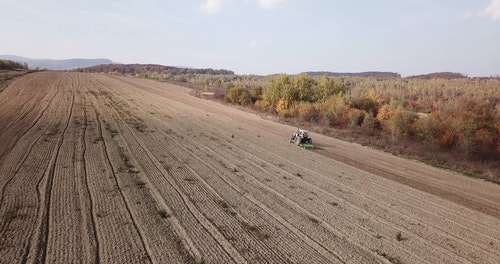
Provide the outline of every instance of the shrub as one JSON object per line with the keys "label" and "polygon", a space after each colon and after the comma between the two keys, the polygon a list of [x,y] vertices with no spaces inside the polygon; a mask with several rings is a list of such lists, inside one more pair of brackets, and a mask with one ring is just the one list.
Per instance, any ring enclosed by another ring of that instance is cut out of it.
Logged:
{"label": "shrub", "polygon": [[267,106],[273,107],[277,104],[279,100],[291,100],[289,91],[292,89],[291,80],[289,76],[283,74],[271,79],[267,87],[264,91],[263,95],[263,99]]}
{"label": "shrub", "polygon": [[277,113],[282,116],[290,116],[289,111],[290,105],[291,105],[289,100],[284,99],[280,99],[277,103],[276,108]]}
{"label": "shrub", "polygon": [[414,112],[405,109],[400,105],[394,112],[392,116],[387,121],[390,132],[394,135],[399,137],[402,136],[407,136],[412,135],[413,131],[413,123],[417,116]]}
{"label": "shrub", "polygon": [[340,79],[336,79],[326,76],[322,76],[318,83],[314,98],[315,96],[315,101],[320,101],[325,100],[334,95],[345,94],[347,90],[342,80]]}
{"label": "shrub", "polygon": [[293,108],[293,115],[295,115],[302,121],[316,122],[319,118],[320,113],[319,112],[314,105],[314,104],[306,102],[300,102],[296,104],[295,104]]}
{"label": "shrub", "polygon": [[265,111],[269,109],[270,108],[266,106],[268,105],[262,100],[257,100],[256,102],[255,100],[254,107],[257,107],[255,108],[263,110]]}
{"label": "shrub", "polygon": [[241,105],[246,105],[252,102],[252,99],[248,90],[242,87],[234,87],[229,89],[226,95],[226,101],[233,103],[237,103]]}
{"label": "shrub", "polygon": [[162,209],[160,209],[159,211],[158,209],[158,214],[159,214],[161,218],[167,218],[169,215],[166,210]]}
{"label": "shrub", "polygon": [[363,130],[363,132],[369,135],[373,135],[378,124],[376,118],[370,113],[365,113],[364,116],[363,121],[361,126]]}
{"label": "shrub", "polygon": [[252,99],[253,102],[264,99],[263,98],[263,87],[261,86],[254,86],[250,91],[250,95]]}
{"label": "shrub", "polygon": [[293,94],[295,97],[290,99],[293,99],[299,101],[303,101],[310,102],[314,101],[315,98],[314,93],[315,88],[317,84],[315,80],[307,75],[308,74],[299,74],[301,75],[294,76],[292,80]]}
{"label": "shrub", "polygon": [[369,113],[377,114],[379,106],[379,103],[374,99],[370,97],[362,97],[358,98],[352,98],[351,101],[350,106],[353,108],[360,109],[358,110],[363,110]]}
{"label": "shrub", "polygon": [[351,108],[348,113],[349,122],[349,126],[352,128],[354,128],[360,126],[361,126],[362,123],[366,112],[362,110],[354,108]]}
{"label": "shrub", "polygon": [[348,103],[349,99],[349,95],[341,94],[331,96],[327,101],[322,104],[323,111],[325,111],[324,119],[327,125],[332,126],[342,126],[348,123],[348,115],[350,108]]}
{"label": "shrub", "polygon": [[434,142],[438,137],[442,136],[442,132],[441,127],[442,126],[441,122],[438,118],[438,114],[431,114],[433,115],[424,116],[418,119],[415,123],[415,132],[417,136],[425,142],[430,143]]}

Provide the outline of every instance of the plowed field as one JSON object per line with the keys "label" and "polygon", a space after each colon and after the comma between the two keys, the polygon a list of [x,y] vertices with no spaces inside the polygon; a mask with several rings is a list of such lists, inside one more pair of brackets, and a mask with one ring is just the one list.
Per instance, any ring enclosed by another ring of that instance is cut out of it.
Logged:
{"label": "plowed field", "polygon": [[68,72],[43,72],[22,76],[0,93],[0,263],[361,263],[500,263],[500,186],[357,145],[312,133],[312,138],[321,150],[307,150],[288,143],[288,137],[297,128],[276,123],[261,117],[209,101],[190,96],[186,88],[147,80]]}

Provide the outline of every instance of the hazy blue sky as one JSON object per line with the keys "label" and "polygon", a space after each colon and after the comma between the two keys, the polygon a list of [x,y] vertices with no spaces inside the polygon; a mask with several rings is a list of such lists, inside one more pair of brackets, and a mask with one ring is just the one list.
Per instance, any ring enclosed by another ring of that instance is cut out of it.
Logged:
{"label": "hazy blue sky", "polygon": [[35,58],[65,59],[70,58],[106,58],[123,63],[153,63],[167,65],[227,69],[243,74],[299,73],[305,71],[336,71],[340,72],[385,71],[398,72],[404,76],[439,71],[452,71],[474,76],[500,75],[500,0],[257,0],[108,0],[104,1],[84,0],[0,0],[0,54],[9,54]]}

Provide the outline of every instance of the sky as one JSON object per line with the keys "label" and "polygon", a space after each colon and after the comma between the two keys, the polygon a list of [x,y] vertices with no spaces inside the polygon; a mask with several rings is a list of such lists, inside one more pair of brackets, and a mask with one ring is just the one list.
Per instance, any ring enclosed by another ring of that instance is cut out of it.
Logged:
{"label": "sky", "polygon": [[263,75],[279,73],[294,74],[307,71],[357,72],[370,71],[391,71],[405,76],[444,71],[456,72],[471,76],[500,76],[500,0],[246,0],[43,0],[0,0],[0,53],[38,59],[107,58],[120,63],[146,63],[201,68],[227,69],[239,74],[254,74]]}

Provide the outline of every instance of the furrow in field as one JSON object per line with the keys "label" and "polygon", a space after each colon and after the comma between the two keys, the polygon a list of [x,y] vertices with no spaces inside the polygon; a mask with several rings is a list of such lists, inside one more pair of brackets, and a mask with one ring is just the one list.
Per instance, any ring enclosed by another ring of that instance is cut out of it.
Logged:
{"label": "furrow in field", "polygon": [[[432,233],[432,230],[431,231]],[[429,233],[429,232],[428,231],[428,233]]]}
{"label": "furrow in field", "polygon": [[[290,172],[288,175],[282,177],[287,177],[290,179],[297,179],[300,183],[300,177],[297,177]],[[279,180],[277,181],[282,181],[277,185],[281,186],[285,186],[291,183],[289,181],[288,184],[286,180],[277,179]],[[228,154],[229,157],[234,156],[239,156],[241,159],[245,160],[245,158],[240,155],[242,154],[235,153],[231,153],[233,154]],[[247,164],[252,163],[253,160],[259,160],[259,159],[255,157],[251,157],[251,159],[247,159],[246,158]],[[229,150],[225,152],[228,153],[237,148],[238,147],[232,145],[228,147]],[[374,213],[369,212],[367,219],[375,217],[375,220],[378,216],[374,215]],[[324,202],[324,204],[329,204],[328,200],[332,200],[331,196],[330,198],[327,197]],[[370,205],[370,206],[374,206],[376,208],[378,206],[376,202],[371,204]],[[391,226],[392,226],[392,224],[387,222],[388,221],[381,221],[386,223],[386,225]],[[276,171],[280,171],[281,169],[275,166],[274,170]],[[272,167],[274,165],[270,164],[265,165],[268,167]],[[307,191],[306,193],[301,194],[298,196],[303,196],[307,195]],[[495,259],[490,254],[490,260]],[[433,230],[431,230],[426,234],[433,233]],[[469,253],[461,254],[462,255],[469,255],[467,254],[474,255]],[[448,244],[443,242],[445,241],[443,241],[442,245],[446,245]],[[453,245],[453,247],[457,247],[458,250],[458,245]],[[265,162],[261,160],[262,164],[263,164],[267,163]],[[298,184],[298,186],[305,186],[302,184]],[[360,204],[357,206],[360,208],[359,206],[364,206],[362,205],[364,204]],[[318,191],[314,191],[314,187],[312,191],[309,192],[316,192]],[[359,196],[367,198],[360,194],[359,194]],[[382,215],[382,219],[387,216]],[[260,166],[255,164],[256,168]],[[445,249],[450,246],[444,246]],[[460,254],[459,250],[455,251]],[[255,175],[259,174],[253,173],[251,174]],[[274,176],[270,175],[268,175],[272,178]],[[229,145],[231,144],[229,143],[224,143]],[[356,210],[357,207],[352,208]],[[372,217],[368,216],[372,214]],[[399,221],[401,220],[399,219],[395,219]],[[395,230],[393,234],[396,232]],[[286,166],[285,165],[281,164],[284,166]],[[470,248],[469,251],[467,252],[470,252]],[[368,205],[364,205],[365,206],[367,206]],[[361,216],[360,219],[362,219]],[[365,213],[367,212],[362,212]]]}
{"label": "furrow in field", "polygon": [[55,132],[60,136],[58,136],[54,155],[49,168],[45,175],[38,183],[38,191],[41,198],[39,198],[42,202],[40,205],[39,221],[36,222],[39,228],[37,239],[35,241],[37,250],[35,259],[42,263],[48,261],[47,256],[47,251],[50,234],[50,227],[53,222],[51,211],[54,200],[53,191],[56,184],[58,183],[53,180],[56,176],[59,161],[62,157],[66,157],[65,153],[61,153],[62,146],[63,146],[73,113],[75,101],[75,95],[70,92],[65,90],[64,84],[58,84],[59,88],[63,90],[63,95],[69,94],[63,100],[68,100],[70,103],[67,110],[65,111],[66,115],[61,123],[64,127],[61,131]]}
{"label": "furrow in field", "polygon": [[[182,137],[178,138],[175,139],[178,140],[179,140],[183,142],[187,140],[186,138]],[[182,149],[182,147],[179,143],[178,147],[181,147]],[[206,139],[211,141],[213,140],[211,139]],[[306,219],[309,221],[310,221],[310,219]],[[199,138],[198,140],[200,140]],[[187,145],[189,145],[188,143]]]}
{"label": "furrow in field", "polygon": [[[212,221],[220,221],[218,216],[213,216],[213,212],[218,212],[222,211],[220,210],[221,204],[220,206],[221,201],[215,197],[211,199],[207,200],[206,198],[212,196],[216,195],[216,194],[208,192],[204,195],[205,188],[203,192],[201,188],[199,191],[194,191],[190,197],[190,199],[194,199],[196,198],[197,203],[195,203],[199,206],[209,204],[213,207],[209,207],[203,210],[206,214],[212,214],[207,216]],[[184,186],[189,186],[191,185],[182,184],[186,182],[183,180],[179,180],[179,179],[192,178],[193,176],[192,174],[190,177],[189,172],[186,176],[186,169],[181,166],[180,169],[184,169],[184,171],[179,173],[180,175],[177,179],[178,182],[181,187]],[[176,168],[172,168],[172,164],[169,164],[168,167],[169,172],[174,174],[175,175]],[[245,221],[244,220],[243,225],[243,226],[248,228],[250,226],[251,229],[256,228],[255,226],[249,224]],[[163,149],[172,148],[169,146],[164,146],[161,148],[156,148],[152,145],[151,148],[157,149],[159,150]],[[256,261],[259,256],[255,256],[257,257],[250,258],[251,260]],[[158,144],[158,140],[153,140],[152,143],[153,144]],[[197,197],[191,197],[196,195],[196,194],[201,194],[201,196]],[[231,240],[236,236],[232,235],[231,235],[229,240]],[[255,250],[260,251],[258,248],[254,248],[250,250]],[[264,255],[266,253],[261,251],[260,255]],[[244,253],[245,252],[249,251],[249,249],[244,249]],[[242,224],[237,222],[237,226]],[[222,219],[227,216],[227,213],[225,217],[224,214]],[[116,101],[113,105],[117,105]],[[227,218],[226,220],[225,218],[224,222],[227,222]],[[226,226],[224,223],[223,227],[225,228]],[[284,254],[277,254],[280,255],[286,255]],[[181,161],[177,161],[178,164]],[[286,245],[288,244],[284,243],[282,244]],[[272,256],[274,254],[268,254]],[[213,210],[215,209],[213,208],[217,209],[219,210]],[[306,255],[308,254],[304,254],[304,256]],[[252,231],[255,232],[255,230]],[[165,155],[160,155],[163,156]],[[177,170],[179,169],[178,167]],[[204,197],[205,199],[202,198]]]}
{"label": "furrow in field", "polygon": [[73,263],[85,259],[89,261],[95,259],[94,254],[85,248],[91,247],[95,253],[95,245],[87,236],[95,237],[93,229],[88,230],[88,224],[90,215],[87,207],[83,203],[88,197],[85,193],[85,189],[80,186],[82,179],[81,169],[83,166],[83,150],[81,144],[85,127],[81,125],[84,120],[84,104],[81,92],[78,88],[77,75],[71,75],[64,79],[63,85],[65,93],[72,94],[74,99],[66,128],[63,133],[62,137],[62,141],[54,168],[52,190],[50,196],[50,206],[48,216],[48,230],[46,256],[46,262],[51,263]]}
{"label": "furrow in field", "polygon": [[[120,176],[112,164],[110,149],[114,147],[114,140],[108,131],[104,131],[102,126],[101,115],[102,112],[96,102],[94,97],[87,90],[85,98],[88,98],[89,110],[87,113],[87,128],[85,136],[86,151],[84,156],[85,160],[86,182],[92,202],[92,214],[96,231],[99,261],[104,263],[117,262],[121,263],[142,262],[149,262],[150,260],[144,247],[142,239],[138,233],[127,204],[116,178]],[[85,88],[90,90],[92,88],[90,84],[86,84]]]}
{"label": "furrow in field", "polygon": [[[1,255],[10,262],[18,262],[35,261],[37,238],[41,234],[36,230],[41,221],[42,196],[40,192],[38,184],[50,170],[51,159],[56,155],[57,139],[55,135],[58,131],[60,122],[64,122],[57,113],[66,108],[67,102],[51,102],[46,114],[39,120],[40,126],[33,127],[12,150],[2,165],[7,167],[7,173],[1,177],[9,180],[2,186],[2,200],[0,212],[3,222],[0,242],[5,246],[0,247],[3,251]],[[52,83],[46,83],[49,89],[59,89]],[[32,100],[38,100],[34,96]],[[31,141],[33,137],[37,139]],[[31,256],[27,255],[31,252]]]}
{"label": "furrow in field", "polygon": [[[208,196],[202,193],[200,197],[203,197],[207,200],[206,197],[210,197],[209,193],[207,194]],[[209,203],[206,201],[202,201],[203,200],[203,198],[199,198],[200,200],[201,201],[200,204],[204,204]],[[217,206],[217,203],[220,203],[217,198],[213,198],[212,201],[212,203],[214,199]],[[200,190],[198,190],[191,193],[196,194],[202,192],[204,192]],[[162,141],[158,140],[155,140],[152,142],[157,142],[154,144],[159,144],[157,143]],[[159,149],[165,149],[168,147],[166,146],[163,147]],[[182,183],[184,181],[182,180],[178,181]],[[234,238],[234,236],[230,236],[230,238]],[[303,256],[308,255],[306,254],[302,254]],[[283,251],[281,255],[285,255],[287,254],[283,254]],[[297,254],[300,254],[300,252],[297,252]],[[171,144],[168,146],[172,145],[174,144]],[[211,210],[207,210],[205,211],[209,211]],[[285,244],[287,243],[283,243],[281,244]],[[171,167],[170,170],[172,170]],[[215,219],[217,219],[216,216]],[[189,184],[192,185],[194,184]],[[185,185],[188,186],[190,185]],[[180,147],[179,145],[178,147]],[[158,149],[157,147],[156,149]],[[304,253],[303,251],[302,253]],[[219,205],[220,207],[220,204]]]}
{"label": "furrow in field", "polygon": [[[254,244],[250,250],[254,255],[254,259],[260,258],[264,261],[272,261],[274,260],[262,258],[270,256],[264,252],[277,252],[282,256],[289,256],[287,261],[295,262],[300,258],[304,258],[309,254],[317,252],[333,262],[344,262],[341,258],[318,244],[306,235],[304,231],[289,224],[286,220],[276,213],[275,203],[270,207],[265,205],[256,199],[248,190],[248,185],[243,189],[232,183],[231,178],[238,177],[234,168],[229,168],[223,164],[214,164],[212,155],[209,162],[205,161],[200,152],[195,155],[185,148],[184,152],[174,151],[168,155],[162,155],[163,166],[170,166],[172,159],[180,158],[191,161],[185,166],[180,168],[192,172],[185,177],[176,179],[180,182],[184,181],[189,193],[200,203],[214,202],[226,209],[227,213],[225,217],[221,218],[214,217],[215,224],[224,227],[225,235],[230,241],[237,237],[236,243],[240,238],[230,231],[236,226],[241,225],[245,228],[252,227],[246,232],[255,233],[258,229],[257,238],[264,243],[264,250],[258,248],[258,244]],[[289,246],[293,248],[294,244],[302,240],[310,247],[304,247],[300,250],[287,248],[281,248],[273,249],[273,245]],[[157,142],[165,142],[165,145],[176,145],[176,149],[183,149],[181,145],[174,140],[157,138]],[[207,200],[210,195],[205,189],[216,189],[212,191],[221,195]],[[279,241],[277,231],[286,235],[287,241]],[[294,218],[301,218],[301,215],[296,212],[292,214]],[[232,215],[238,222],[231,225]],[[336,253],[345,256],[345,252],[340,251]],[[308,259],[315,259],[310,255]],[[298,259],[292,259],[297,255]],[[243,246],[240,250],[245,251]]]}
{"label": "furrow in field", "polygon": [[[196,250],[200,250],[203,259],[209,261],[221,262],[225,263],[232,259],[217,243],[209,243],[207,242],[217,238],[213,238],[215,228],[205,219],[199,216],[201,215],[184,195],[168,180],[169,175],[163,171],[159,171],[157,166],[154,165],[154,162],[145,150],[139,143],[132,132],[128,124],[123,120],[115,125],[119,126],[120,135],[127,140],[122,142],[126,157],[130,164],[143,169],[148,177],[143,180],[152,182],[153,186],[161,186],[158,190],[165,190],[162,195],[167,205],[176,210],[172,212],[174,217],[178,217],[183,220],[181,223],[188,234],[190,240],[196,245]],[[122,110],[126,112],[124,113],[117,110],[114,114],[128,114],[129,109]],[[106,104],[110,107],[121,105],[116,102]],[[117,115],[114,119],[118,120],[120,119]],[[113,108],[108,110],[115,111]],[[123,170],[127,170],[126,166]]]}
{"label": "furrow in field", "polygon": [[[136,162],[134,154],[130,152],[129,142],[124,140],[126,129],[120,118],[114,114],[112,109],[106,107],[102,116],[104,125],[114,131],[113,141],[118,146],[115,150],[110,143],[110,151],[118,152],[111,155],[117,158],[115,162],[118,182],[121,187],[126,198],[129,202],[130,209],[137,224],[138,233],[140,231],[144,243],[152,260],[159,263],[188,263],[193,261],[186,250],[182,245],[182,238],[177,236],[174,231],[180,225],[175,220],[170,223],[167,218],[167,214],[168,208],[165,208],[163,201],[159,200],[155,195],[148,187],[147,181],[141,178],[140,174],[128,170],[134,164],[134,169],[142,170],[142,167]],[[103,106],[106,102],[99,102],[99,106]],[[183,233],[182,229],[179,233]],[[104,119],[107,120],[104,124]]]}
{"label": "furrow in field", "polygon": [[18,141],[21,137],[35,125],[47,107],[53,99],[57,91],[56,89],[49,89],[51,80],[40,82],[32,78],[17,80],[12,86],[8,88],[6,92],[1,94],[0,99],[0,142],[3,142],[0,146],[0,164],[2,159]]}
{"label": "furrow in field", "polygon": [[[3,175],[0,179],[1,193],[0,204],[3,204],[4,189],[14,177],[15,175],[31,152],[33,147],[38,143],[41,137],[45,136],[49,127],[52,123],[47,120],[47,116],[54,114],[54,110],[49,113],[48,109],[51,105],[55,110],[54,101],[50,100],[51,101],[46,101],[40,114],[33,124],[25,131],[16,144],[16,150],[11,152],[7,155],[0,158],[0,166],[2,169]],[[47,93],[53,92],[52,100],[57,94],[56,89],[52,89]],[[6,112],[7,110],[2,108],[0,112]],[[15,109],[11,109],[8,111],[16,111]],[[12,133],[18,133],[13,129]],[[31,99],[37,100],[36,96]]]}
{"label": "furrow in field", "polygon": [[[349,196],[355,194],[369,200],[371,211],[374,211],[376,217],[399,221],[404,228],[415,229],[415,226],[421,226],[417,219],[415,219],[415,212],[422,211],[428,211],[424,208],[418,207],[417,204],[403,204],[398,211],[392,210],[391,206],[381,206],[379,201],[389,201],[392,205],[400,204],[400,201],[391,199],[392,195],[390,190],[378,191],[372,195],[375,196],[382,195],[383,197],[377,197],[370,199],[362,193],[345,185],[332,184],[328,182],[329,177],[319,177],[312,178],[315,172],[309,171],[305,171],[293,164],[287,164],[289,161],[283,160],[278,163],[288,171],[288,177],[297,181],[306,180],[310,180],[311,184],[324,187],[330,187],[328,192],[338,193],[342,196],[346,196],[346,191],[349,192]],[[482,251],[489,252],[489,259],[494,260],[497,242],[493,235],[488,235],[482,239],[483,245],[478,247],[474,245],[470,248],[470,241],[476,240],[478,235],[482,238],[483,234],[474,232],[467,226],[462,225],[456,228],[457,223],[447,219],[434,218],[429,216],[430,221],[424,224],[427,226],[423,233],[420,229],[415,233],[418,235],[429,236],[425,239],[431,239],[428,237],[436,237],[436,234],[441,234],[441,236],[431,240],[445,248],[449,248],[457,254],[465,256],[472,255],[474,251]],[[433,223],[445,220],[447,228],[437,228]],[[365,189],[365,192],[371,192],[369,187],[359,186],[359,190]],[[257,157],[253,157],[247,160],[250,164]],[[299,170],[301,177],[296,177],[293,172],[298,173]],[[469,225],[476,226],[481,224],[470,222]],[[406,210],[407,214],[400,213],[401,209]],[[230,149],[235,149],[238,147],[231,145]],[[432,200],[432,197],[426,197],[427,201]],[[469,241],[463,239],[463,237],[469,238]],[[349,201],[348,197],[342,202]],[[268,163],[261,160],[262,164]],[[273,166],[271,163],[265,166]],[[304,186],[301,182],[298,186]],[[440,208],[434,210],[440,212]],[[452,215],[451,219],[457,218]],[[275,170],[280,170],[280,168],[275,168]],[[457,244],[454,240],[459,240]],[[274,158],[269,157],[271,161]],[[248,149],[249,145],[244,148]],[[317,161],[315,165],[319,165]],[[326,175],[329,172],[325,171]],[[303,174],[307,177],[302,177]],[[341,189],[341,192],[336,191]],[[363,205],[362,202],[359,206]],[[407,207],[411,208],[407,210]]]}
{"label": "furrow in field", "polygon": [[85,95],[86,91],[84,87],[87,83],[82,83],[79,75],[77,86],[78,92],[82,99],[81,119],[77,119],[74,121],[76,125],[81,125],[82,129],[77,145],[78,161],[76,168],[76,176],[77,180],[76,185],[76,189],[80,191],[78,208],[80,212],[80,216],[82,220],[82,243],[81,248],[83,256],[83,262],[88,263],[98,263],[100,259],[99,252],[99,243],[96,232],[96,223],[94,210],[95,202],[92,198],[90,188],[87,170],[86,169],[86,155],[87,147],[86,143],[87,129],[89,125],[88,117],[88,112],[93,110],[91,105]]}

